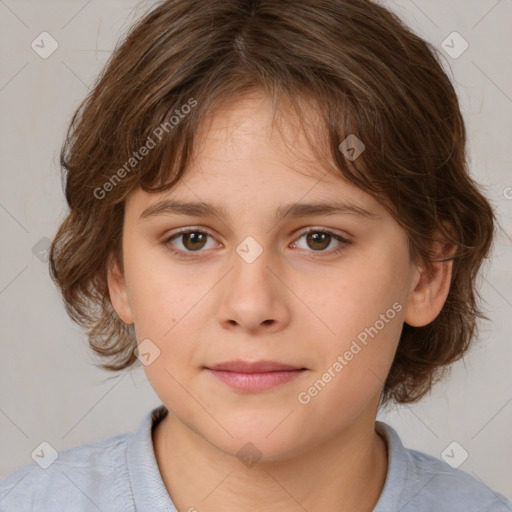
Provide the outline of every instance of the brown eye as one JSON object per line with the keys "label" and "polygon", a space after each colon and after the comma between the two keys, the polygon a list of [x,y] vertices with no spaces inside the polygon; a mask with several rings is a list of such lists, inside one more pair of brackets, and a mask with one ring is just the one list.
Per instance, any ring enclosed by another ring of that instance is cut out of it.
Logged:
{"label": "brown eye", "polygon": [[183,233],[179,236],[182,236],[183,245],[189,250],[194,251],[203,248],[205,244],[208,235],[204,233],[198,232],[186,232],[188,233]]}
{"label": "brown eye", "polygon": [[[199,253],[206,252],[202,249],[214,248],[216,245],[213,238],[208,232],[196,229],[187,229],[174,234],[167,238],[163,243],[166,247],[174,253],[186,257],[191,256],[191,253],[197,252]],[[211,240],[210,247],[207,247],[209,237]]]}
{"label": "brown eye", "polygon": [[[305,249],[311,252],[325,253],[327,255],[333,255],[345,249],[345,248],[352,243],[348,240],[336,234],[329,231],[318,229],[311,229],[308,231],[303,233],[296,242],[292,245],[301,249]],[[329,250],[327,250],[333,241],[338,243],[334,247]],[[306,241],[301,248],[299,241],[303,239]]]}
{"label": "brown eye", "polygon": [[328,234],[323,232],[309,232],[306,236],[307,243],[309,247],[315,250],[322,250],[328,247],[332,237]]}

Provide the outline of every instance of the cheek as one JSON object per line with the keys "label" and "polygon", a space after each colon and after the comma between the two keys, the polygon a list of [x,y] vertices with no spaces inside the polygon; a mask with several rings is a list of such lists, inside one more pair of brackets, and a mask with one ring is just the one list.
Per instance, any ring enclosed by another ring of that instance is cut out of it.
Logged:
{"label": "cheek", "polygon": [[[319,345],[323,347],[322,353],[318,354],[319,372],[326,371],[330,368],[338,376],[337,382],[343,382],[342,387],[359,388],[366,385],[377,388],[383,383],[393,359],[403,325],[404,299],[404,291],[407,283],[402,271],[404,266],[401,255],[384,246],[352,265],[343,267],[324,282],[324,287],[317,287],[324,292],[309,296],[316,308],[314,312],[322,321],[322,338]],[[337,372],[332,367],[337,362],[344,368]]]}
{"label": "cheek", "polygon": [[201,323],[196,320],[202,305],[201,298],[208,292],[208,286],[200,279],[193,280],[184,272],[170,271],[170,266],[142,260],[138,261],[134,257],[130,267],[126,269],[129,274],[131,304],[140,354],[146,349],[151,355],[151,364],[145,365],[144,369],[150,381],[157,390],[161,382],[165,382],[165,386],[169,386],[172,380],[169,373],[181,381],[184,368],[191,368],[195,364],[194,355],[200,332]]}
{"label": "cheek", "polygon": [[199,311],[198,299],[196,294],[179,293],[172,293],[167,286],[160,289],[152,288],[152,293],[147,295],[141,294],[137,306],[137,312],[135,320],[137,339],[142,342],[139,346],[139,351],[145,341],[141,340],[151,340],[147,346],[156,353],[155,357],[150,364],[144,365],[144,371],[151,386],[163,403],[176,408],[181,414],[192,417],[200,413],[194,407],[187,390],[192,389],[191,383],[195,377],[198,366],[198,340],[201,339],[200,330],[201,323],[195,317]]}
{"label": "cheek", "polygon": [[163,249],[159,248],[145,249],[132,254],[132,259],[126,264],[126,270],[130,287],[130,299],[136,328],[147,337],[153,336],[157,338],[161,338],[168,335],[169,331],[173,329],[198,302],[204,293],[201,289],[201,281],[192,275],[185,265],[181,267],[170,263]]}

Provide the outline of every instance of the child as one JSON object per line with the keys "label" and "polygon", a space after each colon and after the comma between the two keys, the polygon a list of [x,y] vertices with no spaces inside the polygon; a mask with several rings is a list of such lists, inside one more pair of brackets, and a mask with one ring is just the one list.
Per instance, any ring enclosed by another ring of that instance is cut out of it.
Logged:
{"label": "child", "polygon": [[479,316],[474,277],[490,250],[495,219],[490,206],[466,171],[464,124],[454,90],[429,44],[410,32],[393,13],[368,0],[285,1],[167,0],[148,13],[115,51],[95,87],[75,114],[61,156],[70,211],[50,247],[50,268],[72,318],[87,329],[92,349],[104,359],[103,369],[126,370],[139,360],[163,404],[146,415],[137,431],[65,450],[52,462],[23,466],[0,483],[1,511],[291,511],[512,511],[512,503],[468,474],[426,454],[405,448],[393,428],[375,419],[380,405],[416,401],[426,394],[445,367],[465,355]]}

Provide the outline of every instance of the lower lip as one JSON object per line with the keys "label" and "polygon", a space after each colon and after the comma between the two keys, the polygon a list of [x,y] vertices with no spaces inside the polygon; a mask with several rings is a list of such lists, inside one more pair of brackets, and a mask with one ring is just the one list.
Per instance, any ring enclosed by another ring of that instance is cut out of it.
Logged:
{"label": "lower lip", "polygon": [[289,382],[301,374],[306,370],[277,371],[261,373],[240,373],[228,371],[214,370],[208,369],[209,372],[226,384],[236,389],[249,392],[254,392],[263,391],[288,382]]}

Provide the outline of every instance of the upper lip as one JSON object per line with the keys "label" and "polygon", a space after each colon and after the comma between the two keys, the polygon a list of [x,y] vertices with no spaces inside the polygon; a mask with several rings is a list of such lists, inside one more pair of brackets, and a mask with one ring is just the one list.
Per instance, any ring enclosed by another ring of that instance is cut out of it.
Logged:
{"label": "upper lip", "polygon": [[222,371],[229,371],[239,373],[262,373],[280,371],[284,371],[301,370],[306,368],[298,366],[289,365],[274,361],[261,360],[261,361],[250,362],[241,360],[224,362],[211,366],[205,367],[211,370]]}

